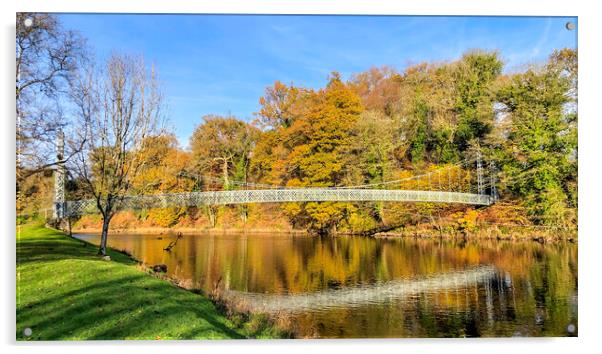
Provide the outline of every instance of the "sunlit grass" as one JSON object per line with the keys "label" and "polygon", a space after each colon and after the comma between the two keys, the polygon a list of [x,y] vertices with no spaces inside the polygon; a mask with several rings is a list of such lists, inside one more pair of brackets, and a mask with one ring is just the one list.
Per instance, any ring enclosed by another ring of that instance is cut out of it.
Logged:
{"label": "sunlit grass", "polygon": [[[270,337],[269,330],[255,326],[236,326],[217,311],[213,303],[205,297],[179,288],[172,284],[149,275],[136,266],[136,262],[123,254],[110,250],[111,261],[106,261],[96,255],[97,248],[80,240],[69,238],[59,231],[46,228],[40,223],[32,223],[19,227],[17,234],[17,285],[16,340],[73,340],[108,339],[205,339],[259,337]],[[26,328],[32,329],[31,337],[23,335]]]}

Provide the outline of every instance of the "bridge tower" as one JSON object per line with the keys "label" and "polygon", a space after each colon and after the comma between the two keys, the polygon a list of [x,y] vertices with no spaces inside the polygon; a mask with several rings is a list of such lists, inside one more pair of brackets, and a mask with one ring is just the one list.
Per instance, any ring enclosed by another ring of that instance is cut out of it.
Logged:
{"label": "bridge tower", "polygon": [[482,157],[480,149],[477,149],[476,153],[477,175],[477,194],[484,194],[483,182],[482,161]]}
{"label": "bridge tower", "polygon": [[54,200],[54,208],[53,215],[54,219],[61,221],[65,216],[65,176],[66,174],[64,162],[64,133],[60,130],[57,135],[57,163],[55,171],[55,182],[54,187],[55,191]]}
{"label": "bridge tower", "polygon": [[496,185],[497,181],[497,170],[494,162],[490,161],[489,165],[490,181],[489,180],[490,186],[490,191],[491,201],[492,203],[496,202],[499,198],[499,196]]}

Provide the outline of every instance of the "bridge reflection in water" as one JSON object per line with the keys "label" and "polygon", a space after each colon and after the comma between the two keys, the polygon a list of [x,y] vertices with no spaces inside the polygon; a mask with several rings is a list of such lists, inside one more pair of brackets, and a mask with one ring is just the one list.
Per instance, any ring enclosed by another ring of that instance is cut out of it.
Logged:
{"label": "bridge reflection in water", "polygon": [[436,275],[421,279],[397,280],[365,286],[341,289],[332,289],[310,293],[300,294],[266,294],[235,291],[226,291],[222,296],[234,304],[241,304],[247,309],[255,312],[270,313],[280,312],[297,313],[320,309],[347,308],[379,303],[403,298],[422,293],[445,292],[451,290],[464,289],[489,280],[497,274],[494,266],[480,266],[471,269]]}

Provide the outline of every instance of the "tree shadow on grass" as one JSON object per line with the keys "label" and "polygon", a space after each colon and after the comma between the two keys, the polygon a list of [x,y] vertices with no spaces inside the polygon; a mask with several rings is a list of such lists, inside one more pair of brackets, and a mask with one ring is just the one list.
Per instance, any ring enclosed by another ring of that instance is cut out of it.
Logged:
{"label": "tree shadow on grass", "polygon": [[34,334],[30,339],[39,340],[84,339],[154,339],[158,336],[162,338],[192,339],[209,338],[243,338],[245,337],[230,327],[228,322],[217,313],[213,305],[209,300],[149,277],[141,273],[140,275],[122,277],[108,281],[99,282],[92,286],[87,286],[37,301],[17,310],[17,339],[25,339],[22,335],[22,330],[27,327],[31,328]]}
{"label": "tree shadow on grass", "polygon": [[[217,312],[214,306],[207,298],[189,292],[137,270],[117,263],[131,264],[136,263],[126,255],[112,250],[108,253],[114,261],[106,262],[96,256],[97,248],[83,241],[69,238],[54,230],[38,229],[17,239],[17,263],[22,281],[31,282],[21,284],[17,312],[17,340],[120,339],[153,339],[158,338],[170,339],[244,338],[226,319]],[[24,337],[23,330],[29,327],[33,332],[32,337]]]}
{"label": "tree shadow on grass", "polygon": [[[29,237],[18,240],[16,248],[17,262],[18,265],[23,265],[34,262],[69,259],[95,259],[100,260],[97,246],[78,239],[68,237],[57,232],[57,234],[44,237]],[[112,260],[126,264],[136,264],[135,260],[123,253],[111,249],[108,253]]]}

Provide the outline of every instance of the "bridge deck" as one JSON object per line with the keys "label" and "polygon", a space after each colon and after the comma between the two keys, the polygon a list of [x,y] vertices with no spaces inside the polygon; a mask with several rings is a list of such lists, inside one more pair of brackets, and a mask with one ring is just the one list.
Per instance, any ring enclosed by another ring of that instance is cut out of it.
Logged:
{"label": "bridge deck", "polygon": [[[491,205],[491,199],[489,195],[453,192],[401,190],[362,189],[308,188],[293,189],[245,190],[176,193],[136,196],[128,196],[116,207],[121,210],[128,209],[148,209],[155,208],[237,204],[297,202],[323,202],[327,201],[340,202],[380,201],[393,202],[423,202],[446,203],[457,203],[479,205]],[[96,212],[94,200],[80,200],[66,202],[66,215],[76,215]]]}

